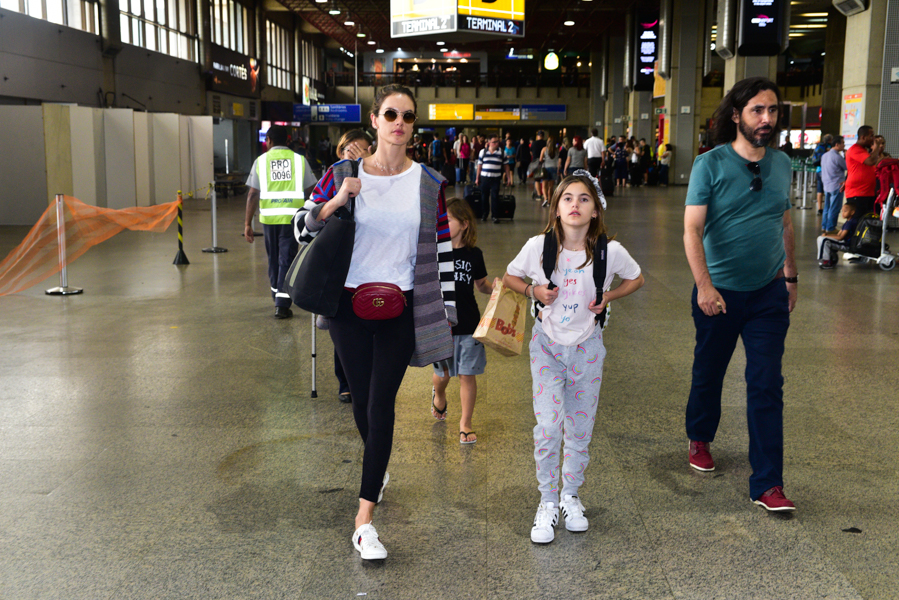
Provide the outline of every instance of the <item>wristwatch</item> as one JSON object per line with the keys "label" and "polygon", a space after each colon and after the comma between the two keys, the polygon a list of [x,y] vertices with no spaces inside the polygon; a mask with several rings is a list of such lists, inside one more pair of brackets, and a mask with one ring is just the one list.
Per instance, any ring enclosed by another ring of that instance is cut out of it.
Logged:
{"label": "wristwatch", "polygon": [[786,283],[798,283],[798,275],[793,275],[795,276],[787,277],[785,275],[784,279]]}

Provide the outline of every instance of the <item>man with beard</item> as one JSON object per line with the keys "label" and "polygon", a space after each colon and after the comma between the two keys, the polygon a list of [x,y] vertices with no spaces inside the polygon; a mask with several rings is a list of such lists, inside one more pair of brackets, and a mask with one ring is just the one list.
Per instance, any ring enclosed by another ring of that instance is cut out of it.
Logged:
{"label": "man with beard", "polygon": [[875,168],[883,154],[883,145],[876,141],[873,128],[868,125],[864,125],[857,130],[857,142],[847,150],[845,160],[848,173],[845,186],[845,192],[846,202],[854,204],[860,217],[872,211],[876,194],[876,181]]}
{"label": "man with beard", "polygon": [[692,295],[692,311],[696,332],[692,384],[686,411],[686,431],[689,438],[689,465],[700,471],[712,471],[715,467],[709,448],[720,422],[723,379],[738,338],[742,338],[746,356],[747,418],[749,433],[749,461],[753,471],[749,481],[750,500],[770,511],[793,511],[796,506],[783,494],[783,392],[782,359],[790,315],[797,300],[797,276],[790,200],[791,167],[789,157],[769,145],[779,137],[780,93],[775,83],[763,78],[749,78],[736,83],[715,111],[712,139],[719,146],[695,159],[686,201],[684,244],[695,283]]}

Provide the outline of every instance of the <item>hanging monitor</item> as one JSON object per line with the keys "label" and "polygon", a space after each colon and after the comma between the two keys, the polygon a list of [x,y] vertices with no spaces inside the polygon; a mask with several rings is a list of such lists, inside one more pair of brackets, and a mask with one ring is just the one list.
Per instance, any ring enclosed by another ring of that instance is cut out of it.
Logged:
{"label": "hanging monitor", "polygon": [[790,12],[790,0],[739,0],[739,6],[737,24],[737,50],[739,55],[746,56],[777,56],[787,49],[788,39]]}

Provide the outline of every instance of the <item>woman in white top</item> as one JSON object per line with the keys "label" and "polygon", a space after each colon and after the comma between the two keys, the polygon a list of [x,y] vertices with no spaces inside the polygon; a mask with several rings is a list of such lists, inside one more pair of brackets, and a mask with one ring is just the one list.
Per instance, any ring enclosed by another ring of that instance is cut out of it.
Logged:
{"label": "woman in white top", "polygon": [[[417,105],[410,89],[392,84],[378,91],[371,110],[371,125],[377,132],[377,148],[374,154],[359,160],[355,175],[351,161],[339,161],[328,170],[314,190],[305,223],[310,234],[322,229],[328,218],[342,218],[337,211],[355,197],[354,218],[356,223],[353,255],[337,314],[330,321],[329,331],[349,383],[355,422],[365,445],[359,505],[352,542],[364,560],[383,559],[388,555],[372,523],[374,508],[381,498],[389,477],[386,471],[392,448],[396,395],[408,366],[425,366],[453,356],[453,343],[450,326],[456,324],[452,254],[444,193],[446,182],[435,170],[412,161],[406,154],[406,146],[413,133]],[[365,317],[365,308],[354,304],[355,289],[366,283],[392,284],[402,292],[402,313],[394,318],[371,320]]]}

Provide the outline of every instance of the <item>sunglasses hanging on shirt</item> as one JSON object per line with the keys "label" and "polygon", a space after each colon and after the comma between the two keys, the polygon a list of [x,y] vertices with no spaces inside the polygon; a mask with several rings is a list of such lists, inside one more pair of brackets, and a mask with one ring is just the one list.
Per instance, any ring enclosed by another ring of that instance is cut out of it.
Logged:
{"label": "sunglasses hanging on shirt", "polygon": [[755,175],[754,179],[750,182],[750,191],[754,192],[758,192],[762,190],[763,186],[763,182],[760,176],[760,165],[756,162],[751,162],[746,165],[748,169],[751,173]]}

